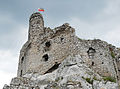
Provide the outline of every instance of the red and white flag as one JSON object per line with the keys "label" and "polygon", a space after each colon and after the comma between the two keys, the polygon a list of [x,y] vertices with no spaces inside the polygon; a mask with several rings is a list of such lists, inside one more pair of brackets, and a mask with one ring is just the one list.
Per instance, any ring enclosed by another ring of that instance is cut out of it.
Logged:
{"label": "red and white flag", "polygon": [[38,8],[38,11],[43,11],[44,13],[44,9],[42,8]]}

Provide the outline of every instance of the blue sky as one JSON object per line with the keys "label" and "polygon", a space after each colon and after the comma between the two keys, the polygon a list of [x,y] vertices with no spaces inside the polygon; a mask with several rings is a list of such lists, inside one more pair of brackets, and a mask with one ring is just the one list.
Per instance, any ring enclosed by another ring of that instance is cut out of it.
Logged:
{"label": "blue sky", "polygon": [[6,82],[8,85],[12,77],[16,76],[18,60],[19,58],[19,52],[23,44],[26,42],[28,33],[29,17],[32,13],[37,11],[37,9],[41,7],[45,9],[45,13],[42,13],[44,18],[45,26],[53,28],[67,22],[68,23],[73,27],[76,29],[76,35],[84,39],[92,39],[96,38],[104,40],[118,47],[120,47],[120,35],[119,37],[120,31],[120,0],[0,0],[0,66],[0,87],[1,89]]}

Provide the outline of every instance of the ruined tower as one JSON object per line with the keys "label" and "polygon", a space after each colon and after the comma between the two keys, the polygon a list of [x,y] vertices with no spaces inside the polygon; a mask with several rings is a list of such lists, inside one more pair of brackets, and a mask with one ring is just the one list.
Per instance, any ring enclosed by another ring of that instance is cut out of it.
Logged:
{"label": "ruined tower", "polygon": [[35,41],[38,39],[36,38],[40,36],[37,36],[44,33],[44,24],[43,17],[40,13],[36,12],[38,13],[34,13],[30,16],[29,23],[29,35],[28,39],[32,41],[30,42]]}
{"label": "ruined tower", "polygon": [[47,73],[51,71],[59,65],[59,63],[69,55],[73,47],[72,46],[74,39],[75,34],[75,30],[66,23],[59,27],[52,30],[49,28],[44,27],[44,23],[43,18],[41,14],[37,12],[38,13],[34,13],[30,16],[29,25],[29,32],[28,41],[25,43],[20,52],[19,62],[18,71],[18,76],[21,76],[28,72],[35,72],[33,73],[39,72],[41,74]]}
{"label": "ruined tower", "polygon": [[[42,15],[40,13],[36,12],[37,13],[33,13],[30,17],[29,22],[29,29],[28,40],[24,45],[21,50],[20,55],[19,61],[18,72],[18,76],[22,76],[29,68],[30,67],[29,62],[31,65],[32,63],[30,63],[30,62],[29,59],[26,59],[30,57],[26,56],[29,55],[28,53],[30,53],[31,56],[35,56],[34,55],[34,54],[33,50],[32,52],[28,52],[31,47],[31,45],[34,46],[32,45],[36,45],[38,38],[39,40],[39,35],[44,33],[44,23]],[[34,58],[32,57],[31,57],[31,59]],[[36,55],[36,50],[35,52]],[[36,49],[36,47],[34,48]],[[31,53],[33,52],[33,54]]]}

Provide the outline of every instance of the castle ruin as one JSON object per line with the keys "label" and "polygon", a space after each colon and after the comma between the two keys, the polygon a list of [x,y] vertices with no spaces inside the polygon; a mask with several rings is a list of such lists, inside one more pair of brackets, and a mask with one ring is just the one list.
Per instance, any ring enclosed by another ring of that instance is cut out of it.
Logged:
{"label": "castle ruin", "polygon": [[116,77],[117,80],[120,76],[119,74],[120,70],[120,67],[118,70],[118,65],[120,64],[115,62],[117,61],[111,55],[110,57],[111,51],[114,52],[115,48],[107,43],[98,39],[92,40],[82,40],[75,35],[75,29],[68,25],[70,24],[67,23],[63,24],[63,25],[56,28],[52,29],[45,27],[44,28],[44,23],[43,16],[38,12],[31,14],[29,21],[29,31],[28,40],[23,46],[20,52],[18,68],[18,72],[17,76],[19,77],[24,75],[24,74],[33,72],[34,73],[40,73],[41,75],[44,74],[54,71],[64,59],[70,55],[75,55],[79,54],[84,60],[83,60],[85,64],[86,64],[96,72],[103,76],[111,76]]}
{"label": "castle ruin", "polygon": [[39,73],[43,74],[50,71],[49,69],[56,65],[60,65],[58,64],[63,60],[69,55],[73,48],[69,45],[73,44],[75,34],[75,30],[66,23],[67,24],[64,24],[58,28],[56,28],[53,30],[52,30],[49,28],[44,27],[44,23],[42,15],[39,13],[35,13],[31,15],[29,22],[29,33],[28,40],[24,45],[20,52],[19,66],[18,69],[18,76],[21,76],[27,72],[41,72]]}

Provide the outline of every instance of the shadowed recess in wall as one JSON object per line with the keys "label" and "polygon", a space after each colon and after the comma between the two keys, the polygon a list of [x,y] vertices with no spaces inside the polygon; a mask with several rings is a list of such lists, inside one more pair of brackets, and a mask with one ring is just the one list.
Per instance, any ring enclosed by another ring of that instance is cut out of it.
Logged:
{"label": "shadowed recess in wall", "polygon": [[48,54],[45,54],[43,57],[44,61],[48,61],[49,58]]}
{"label": "shadowed recess in wall", "polygon": [[59,67],[60,63],[54,63],[56,64],[52,67],[46,72],[44,74],[53,72],[55,70]]}

